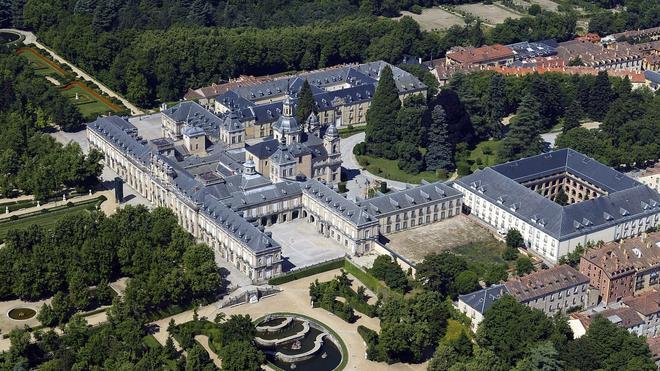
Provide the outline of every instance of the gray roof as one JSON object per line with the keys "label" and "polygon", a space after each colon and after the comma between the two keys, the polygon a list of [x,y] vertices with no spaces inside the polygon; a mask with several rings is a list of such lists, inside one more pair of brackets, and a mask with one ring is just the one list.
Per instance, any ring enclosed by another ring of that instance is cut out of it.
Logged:
{"label": "gray roof", "polygon": [[281,182],[279,183],[273,184],[254,190],[243,192],[234,192],[230,198],[222,200],[223,204],[235,211],[238,211],[255,207],[266,203],[271,204],[280,200],[288,199],[301,196],[301,188],[299,184],[294,182]]}
{"label": "gray roof", "polygon": [[514,58],[519,59],[524,59],[531,58],[552,56],[558,54],[556,49],[557,45],[556,41],[552,40],[542,40],[544,41],[532,42],[522,42],[506,45],[508,47],[512,49],[514,54]]}
{"label": "gray roof", "polygon": [[201,128],[211,135],[213,135],[217,133],[222,122],[222,119],[212,113],[194,101],[185,101],[162,111],[162,114],[170,118],[176,122],[182,122],[190,126],[193,126]]}
{"label": "gray roof", "polygon": [[324,184],[316,180],[308,180],[302,184],[302,191],[309,196],[321,202],[329,205],[329,209],[333,210],[350,223],[358,227],[360,227],[372,224],[377,224],[378,220],[360,206],[339,194]]}
{"label": "gray roof", "polygon": [[[456,183],[486,199],[492,204],[512,214],[561,241],[577,236],[597,231],[630,220],[652,215],[660,212],[660,195],[652,189],[598,162],[572,150],[561,150],[499,165],[481,170],[457,180]],[[601,187],[609,194],[569,205],[563,207],[551,200],[518,183],[541,176],[553,174],[558,172],[567,172],[572,173]]]}
{"label": "gray roof", "polygon": [[272,124],[272,129],[281,133],[295,133],[300,131],[300,127],[295,117],[291,116],[280,115],[276,122]]}
{"label": "gray roof", "polygon": [[148,165],[152,151],[147,141],[138,136],[138,132],[136,127],[125,119],[118,116],[110,116],[108,117],[98,117],[95,121],[88,124],[87,128],[97,133],[113,145],[128,155],[127,157],[143,166]]}
{"label": "gray roof", "polygon": [[645,79],[650,81],[656,84],[660,84],[660,73],[654,71],[646,70],[645,72],[644,70],[644,75]]}
{"label": "gray roof", "polygon": [[455,189],[440,182],[436,182],[386,194],[382,196],[367,199],[359,202],[359,206],[365,208],[373,215],[377,216],[386,215],[390,213],[400,212],[408,208],[417,207],[423,204],[433,202],[444,199],[457,198],[461,198],[461,193]]}
{"label": "gray roof", "polygon": [[464,295],[459,295],[459,300],[483,315],[494,303],[494,302],[506,294],[508,294],[508,290],[505,285],[501,284],[499,285],[495,285]]}

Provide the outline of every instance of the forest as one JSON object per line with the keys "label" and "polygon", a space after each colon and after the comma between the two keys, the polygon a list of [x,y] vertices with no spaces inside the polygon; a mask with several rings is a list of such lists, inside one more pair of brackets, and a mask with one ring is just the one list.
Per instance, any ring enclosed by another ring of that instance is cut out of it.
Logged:
{"label": "forest", "polygon": [[[224,291],[225,281],[214,260],[213,252],[208,246],[195,243],[193,237],[179,226],[173,212],[162,207],[150,212],[143,206],[135,207],[127,206],[108,218],[98,211],[72,215],[58,222],[50,233],[36,226],[10,232],[0,253],[3,263],[0,269],[1,291],[0,296],[3,300],[16,297],[33,300],[54,295],[53,301],[40,310],[39,320],[48,325],[59,325],[65,330],[62,339],[51,331],[38,334],[43,338],[38,344],[28,345],[21,342],[22,330],[16,330],[12,335],[12,350],[0,357],[0,369],[6,369],[7,365],[21,365],[25,369],[44,363],[46,369],[92,369],[99,366],[108,369],[157,369],[154,365],[138,367],[141,362],[153,362],[145,348],[141,340],[146,334],[145,324],[159,311],[174,305],[190,306],[194,302],[205,303]],[[115,299],[108,313],[110,324],[92,329],[75,312],[85,308],[89,301],[89,286],[103,287],[120,277],[131,277],[121,300]]]}
{"label": "forest", "polygon": [[589,24],[589,32],[595,32],[602,36],[622,32],[628,30],[635,30],[660,26],[660,3],[655,0],[589,0],[597,5],[607,9],[614,8],[618,6],[625,6],[625,11],[602,11],[595,14],[591,17]]}
{"label": "forest", "polygon": [[94,149],[86,156],[77,143],[63,145],[44,132],[55,129],[51,126],[52,121],[64,130],[78,130],[83,120],[79,111],[46,80],[42,77],[36,76],[26,60],[13,54],[11,50],[0,50],[0,193],[6,197],[20,193],[33,194],[37,200],[46,200],[63,190],[74,189],[85,192],[96,185],[102,170],[102,154]]}

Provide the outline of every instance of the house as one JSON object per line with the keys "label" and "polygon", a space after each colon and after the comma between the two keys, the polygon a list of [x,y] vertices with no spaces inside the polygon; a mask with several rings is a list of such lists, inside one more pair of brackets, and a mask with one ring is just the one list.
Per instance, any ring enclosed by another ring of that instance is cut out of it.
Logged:
{"label": "house", "polygon": [[643,321],[643,326],[640,335],[651,337],[660,336],[660,293],[657,289],[640,294],[639,296],[625,298],[623,301],[625,305],[634,310],[639,314]]}
{"label": "house", "polygon": [[[660,194],[653,189],[623,174],[571,149],[562,149],[486,168],[454,181],[453,186],[463,194],[464,211],[481,220],[495,230],[517,229],[521,233],[530,252],[555,265],[562,256],[573,251],[578,244],[585,246],[588,241],[600,241],[607,242],[637,236],[650,228],[660,225]],[[567,204],[559,204],[554,200],[560,189],[567,195]]]}
{"label": "house", "polygon": [[479,290],[475,292],[463,295],[459,295],[457,306],[457,309],[466,315],[471,319],[471,331],[476,332],[479,324],[483,321],[484,314],[493,304],[497,300],[508,293],[507,287],[502,284],[498,285],[495,285]]}
{"label": "house", "polygon": [[511,279],[504,284],[509,294],[519,302],[542,311],[547,315],[553,315],[567,310],[571,308],[588,306],[588,295],[587,291],[589,282],[588,278],[573,268],[567,265],[558,265],[548,269],[537,271],[525,276]]}
{"label": "house", "polygon": [[618,301],[652,288],[658,287],[660,271],[660,232],[656,232],[605,244],[600,248],[586,251],[580,260],[580,272],[589,277],[591,286],[599,289],[601,301],[607,304]]}
{"label": "house", "polygon": [[499,65],[506,65],[511,63],[514,61],[515,53],[510,47],[499,44],[495,44],[493,45],[488,45],[477,48],[471,47],[455,47],[446,53],[446,61],[447,65],[459,64],[464,65],[490,65],[494,66]]}

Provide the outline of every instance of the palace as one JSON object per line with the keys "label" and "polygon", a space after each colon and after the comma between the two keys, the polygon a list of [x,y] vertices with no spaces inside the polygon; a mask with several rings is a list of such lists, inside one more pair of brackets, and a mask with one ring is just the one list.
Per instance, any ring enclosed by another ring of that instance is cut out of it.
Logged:
{"label": "palace", "polygon": [[[465,210],[503,233],[510,229],[518,229],[524,238],[527,248],[550,263],[557,263],[560,257],[575,250],[578,244],[585,246],[588,241],[600,241],[607,242],[639,235],[648,229],[660,225],[660,196],[656,191],[593,159],[569,149],[563,149],[490,167],[457,180],[454,185],[464,196]],[[561,190],[566,196],[566,206],[554,201]]]}

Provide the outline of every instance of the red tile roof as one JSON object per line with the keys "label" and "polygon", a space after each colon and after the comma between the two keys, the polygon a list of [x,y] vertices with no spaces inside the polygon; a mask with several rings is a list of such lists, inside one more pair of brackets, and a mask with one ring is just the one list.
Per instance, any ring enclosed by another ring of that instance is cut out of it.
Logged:
{"label": "red tile roof", "polygon": [[484,46],[477,48],[469,47],[447,52],[446,56],[450,59],[462,64],[477,64],[500,60],[515,57],[512,49],[506,46],[498,44],[488,46]]}
{"label": "red tile roof", "polygon": [[639,295],[634,297],[623,298],[623,301],[625,304],[643,315],[648,316],[660,312],[660,294],[657,290],[653,290]]}

